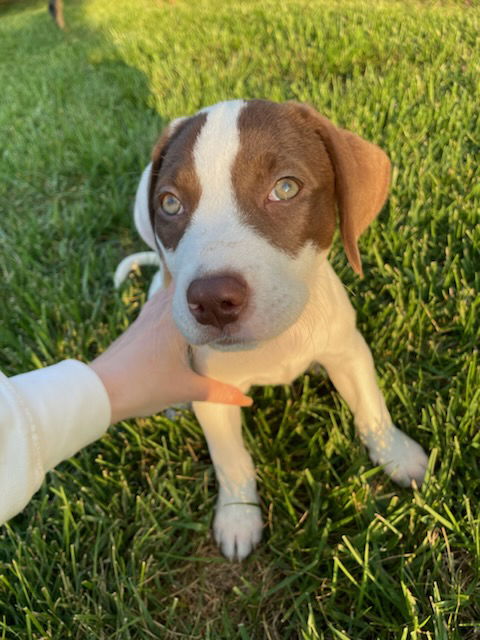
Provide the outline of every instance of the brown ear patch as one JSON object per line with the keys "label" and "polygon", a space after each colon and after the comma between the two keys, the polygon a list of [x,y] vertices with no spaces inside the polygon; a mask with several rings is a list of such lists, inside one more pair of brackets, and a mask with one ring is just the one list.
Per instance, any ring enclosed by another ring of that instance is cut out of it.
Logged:
{"label": "brown ear patch", "polygon": [[[232,183],[243,220],[275,246],[294,257],[309,240],[324,250],[332,243],[336,220],[334,182],[334,173],[328,154],[319,148],[318,142],[310,127],[306,128],[303,114],[289,105],[258,100],[248,102],[241,112],[238,121],[240,148],[232,169]],[[268,195],[278,180],[285,177],[296,178],[302,185],[302,189],[291,201],[269,202]]]}
{"label": "brown ear patch", "polygon": [[[148,197],[150,217],[154,231],[166,249],[175,249],[189,224],[193,213],[197,206],[201,195],[201,187],[194,166],[193,150],[199,134],[206,121],[206,114],[200,114],[185,119],[171,132],[168,126],[155,145],[152,155],[152,166]],[[176,216],[165,216],[160,210],[160,198],[163,192],[170,192],[180,199],[183,206],[183,214]]]}
{"label": "brown ear patch", "polygon": [[[362,276],[361,261],[357,243],[360,235],[380,211],[388,192],[390,169],[388,157],[380,148],[347,131],[337,127],[309,106],[296,103],[279,104],[260,100],[248,101],[239,117],[240,149],[232,169],[232,181],[243,219],[272,243],[293,256],[309,241],[324,249],[331,245],[338,211],[341,235],[347,256],[354,270]],[[303,188],[290,202],[270,203],[267,196],[277,180],[284,177],[298,178]]]}
{"label": "brown ear patch", "polygon": [[379,213],[387,197],[390,180],[390,162],[387,155],[377,146],[346,130],[336,127],[327,119],[308,107],[302,107],[308,111],[315,124],[315,131],[328,153],[335,171],[335,190],[340,221],[340,231],[346,254],[351,265],[357,274],[363,275],[358,245],[358,238]]}

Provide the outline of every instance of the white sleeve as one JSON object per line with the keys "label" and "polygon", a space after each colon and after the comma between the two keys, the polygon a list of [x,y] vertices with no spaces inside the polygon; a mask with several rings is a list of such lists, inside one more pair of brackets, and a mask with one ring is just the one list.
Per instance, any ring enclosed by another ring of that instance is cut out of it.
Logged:
{"label": "white sleeve", "polygon": [[55,365],[9,378],[0,373],[0,525],[23,509],[40,486],[47,471],[101,436],[108,427],[111,415],[110,402],[104,386],[97,374],[89,366],[74,360],[67,360]]}

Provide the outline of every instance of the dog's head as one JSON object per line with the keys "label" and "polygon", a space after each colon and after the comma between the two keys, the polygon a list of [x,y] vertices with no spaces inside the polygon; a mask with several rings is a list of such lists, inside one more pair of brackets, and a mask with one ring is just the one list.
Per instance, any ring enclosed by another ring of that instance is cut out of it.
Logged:
{"label": "dog's head", "polygon": [[280,334],[298,318],[307,300],[318,260],[323,260],[331,244],[338,213],[341,235],[347,256],[354,270],[361,275],[361,263],[357,243],[360,235],[381,209],[388,191],[390,164],[386,155],[376,146],[347,131],[338,128],[309,106],[293,103],[279,104],[261,100],[224,102],[205,109],[193,116],[176,120],[168,126],[153,150],[148,196],[150,219],[159,251],[175,282],[173,310],[176,323],[190,344],[208,344],[219,349],[248,348]]}

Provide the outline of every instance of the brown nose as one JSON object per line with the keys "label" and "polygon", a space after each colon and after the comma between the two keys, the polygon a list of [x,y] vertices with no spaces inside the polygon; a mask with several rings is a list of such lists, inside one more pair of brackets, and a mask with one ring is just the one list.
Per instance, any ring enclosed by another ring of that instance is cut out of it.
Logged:
{"label": "brown nose", "polygon": [[229,276],[212,276],[193,280],[187,290],[187,299],[190,311],[200,324],[214,326],[222,329],[228,324],[237,320],[246,305],[248,294],[248,288],[245,282],[237,277]]}

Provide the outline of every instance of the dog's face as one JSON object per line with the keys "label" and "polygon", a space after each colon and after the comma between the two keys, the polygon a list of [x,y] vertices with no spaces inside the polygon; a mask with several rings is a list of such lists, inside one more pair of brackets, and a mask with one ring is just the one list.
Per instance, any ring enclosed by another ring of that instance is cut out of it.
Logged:
{"label": "dog's face", "polygon": [[388,189],[389,160],[379,148],[346,131],[337,128],[309,107],[293,103],[281,104],[255,100],[220,103],[193,116],[175,121],[167,128],[154,149],[149,190],[149,209],[156,241],[164,261],[175,282],[173,313],[178,327],[191,344],[208,344],[219,349],[250,348],[283,332],[299,317],[308,299],[316,263],[324,258],[331,244],[338,210],[342,237],[349,260],[356,271],[362,272],[356,240],[382,206]]}

